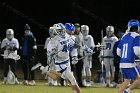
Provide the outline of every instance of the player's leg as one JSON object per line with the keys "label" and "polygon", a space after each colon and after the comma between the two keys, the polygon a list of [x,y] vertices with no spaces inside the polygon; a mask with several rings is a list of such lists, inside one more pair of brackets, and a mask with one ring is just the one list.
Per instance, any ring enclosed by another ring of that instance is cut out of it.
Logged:
{"label": "player's leg", "polygon": [[82,93],[77,83],[75,78],[72,73],[68,70],[67,69],[62,73],[61,77],[64,78],[64,77],[68,80],[71,87],[73,91],[73,93]]}
{"label": "player's leg", "polygon": [[9,69],[9,64],[8,59],[4,59],[4,77],[3,84],[6,84],[7,80],[7,76]]}
{"label": "player's leg", "polygon": [[87,85],[90,86],[91,86],[91,74],[92,62],[92,56],[89,56],[88,59],[88,63],[86,68],[87,78]]}
{"label": "player's leg", "polygon": [[136,67],[135,66],[134,71],[135,75],[137,76],[133,83],[129,86],[130,87],[125,90],[125,91],[129,93],[129,92],[135,88],[137,88],[140,84],[140,68]]}
{"label": "player's leg", "polygon": [[104,62],[106,73],[106,86],[108,87],[110,84],[111,75],[110,72],[110,66],[108,58],[104,58]]}
{"label": "player's leg", "polygon": [[[52,78],[52,81],[55,87],[56,86],[59,84],[57,84],[57,80],[53,80]],[[56,72],[55,64],[53,62],[52,66],[52,70],[55,70]]]}
{"label": "player's leg", "polygon": [[86,68],[83,63],[82,75],[82,82],[83,86],[86,86]]}
{"label": "player's leg", "polygon": [[110,60],[109,64],[110,62],[111,74],[112,80],[114,78],[115,66],[114,68],[113,58],[108,59]]}
{"label": "player's leg", "polygon": [[[138,71],[137,73],[138,69],[137,71],[135,69],[137,68],[121,68],[122,76],[123,74],[124,81],[119,87],[118,93],[123,93],[121,92],[127,93],[131,93],[129,92],[124,92],[124,91],[128,86],[130,83],[130,80],[137,78],[135,77],[139,75],[137,75]],[[133,85],[130,85],[132,87],[130,87],[125,91],[130,91],[130,88],[134,88]]]}
{"label": "player's leg", "polygon": [[91,71],[90,67],[86,67],[87,79],[86,78],[87,82],[87,86],[91,86]]}
{"label": "player's leg", "polygon": [[126,88],[128,85],[130,81],[130,79],[124,79],[124,82],[119,86],[118,93],[123,93],[123,92]]}
{"label": "player's leg", "polygon": [[53,70],[49,70],[49,66],[43,67],[45,66],[41,66],[40,69],[42,72],[42,74],[46,74],[51,78],[54,80],[58,80],[61,76],[61,73],[56,72],[58,71]]}

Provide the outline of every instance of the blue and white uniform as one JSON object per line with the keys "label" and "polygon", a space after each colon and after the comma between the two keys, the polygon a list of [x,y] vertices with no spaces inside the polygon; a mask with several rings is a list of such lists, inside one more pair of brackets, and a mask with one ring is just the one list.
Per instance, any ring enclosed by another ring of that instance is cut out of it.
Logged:
{"label": "blue and white uniform", "polygon": [[140,38],[139,34],[138,34],[135,32],[127,32],[122,38],[117,48],[117,54],[120,55],[121,58],[120,63],[120,67],[124,78],[129,79],[133,79],[137,77],[135,76],[140,76],[140,72],[139,67],[138,69],[136,62],[135,64],[135,59],[136,55],[135,57],[134,47],[136,47],[140,46]]}

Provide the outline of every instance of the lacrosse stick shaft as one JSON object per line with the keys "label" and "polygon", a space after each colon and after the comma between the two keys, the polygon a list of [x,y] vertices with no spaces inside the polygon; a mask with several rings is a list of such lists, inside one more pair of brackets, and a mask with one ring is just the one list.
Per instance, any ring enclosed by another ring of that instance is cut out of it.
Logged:
{"label": "lacrosse stick shaft", "polygon": [[[101,64],[102,76],[102,83],[104,83],[104,57],[103,59],[104,54],[104,50],[105,49],[101,48],[101,56],[102,56],[101,60]],[[101,30],[101,45],[103,41],[103,30]]]}
{"label": "lacrosse stick shaft", "polygon": [[[86,55],[78,59],[79,60],[80,60],[88,56],[92,56],[92,54],[88,54],[90,55]],[[97,52],[93,52],[93,54],[95,53]]]}

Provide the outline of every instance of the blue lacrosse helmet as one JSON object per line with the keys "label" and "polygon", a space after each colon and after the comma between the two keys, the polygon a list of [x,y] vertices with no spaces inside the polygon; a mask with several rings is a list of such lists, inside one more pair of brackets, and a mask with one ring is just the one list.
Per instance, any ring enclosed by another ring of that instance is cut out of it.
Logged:
{"label": "blue lacrosse helmet", "polygon": [[75,28],[73,24],[71,23],[65,23],[65,26],[66,30],[73,31],[75,30]]}
{"label": "blue lacrosse helmet", "polygon": [[128,25],[129,27],[136,26],[138,27],[139,25],[139,21],[136,19],[131,19],[128,23]]}

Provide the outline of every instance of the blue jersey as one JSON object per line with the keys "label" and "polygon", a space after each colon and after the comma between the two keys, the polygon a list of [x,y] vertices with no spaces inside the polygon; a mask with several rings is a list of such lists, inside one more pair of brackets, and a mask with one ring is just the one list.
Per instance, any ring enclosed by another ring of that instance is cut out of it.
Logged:
{"label": "blue jersey", "polygon": [[121,51],[120,67],[122,68],[126,68],[135,67],[136,66],[135,61],[135,57],[137,56],[135,56],[133,47],[136,46],[140,46],[140,38],[139,34],[138,34],[135,32],[129,32],[125,34],[122,38],[118,45],[118,47]]}

